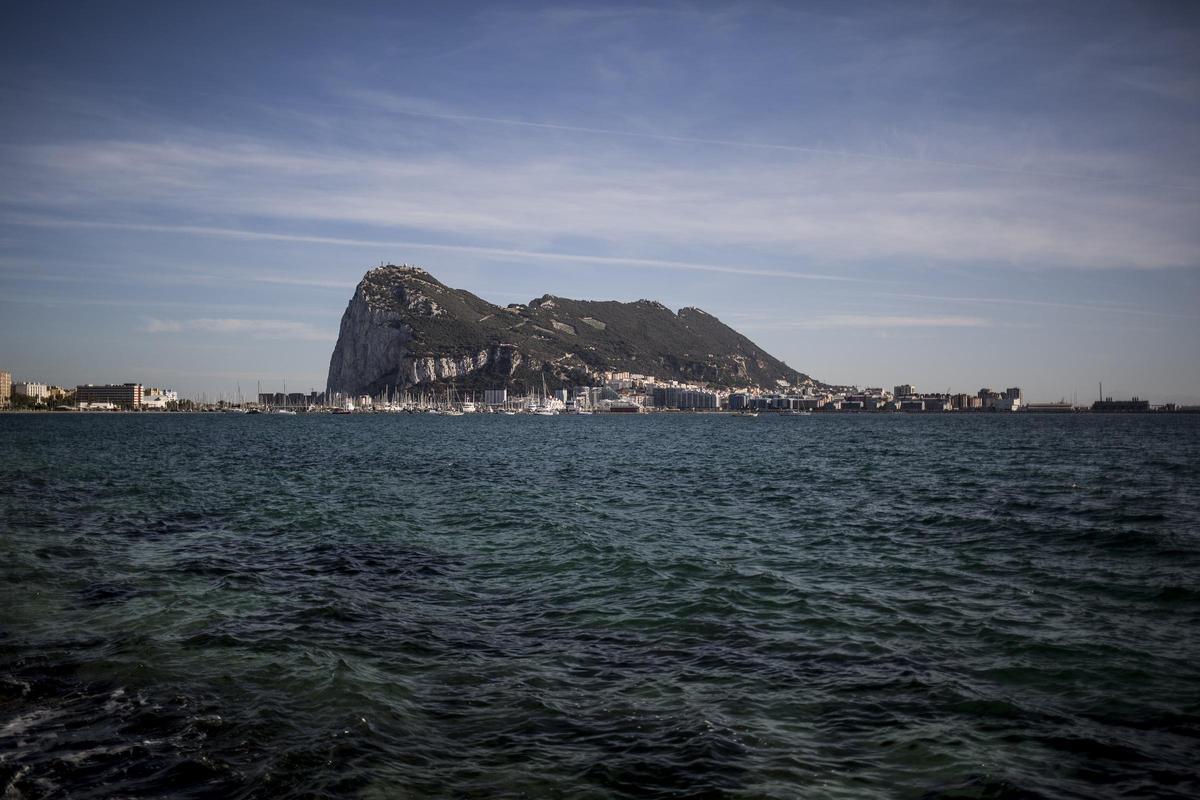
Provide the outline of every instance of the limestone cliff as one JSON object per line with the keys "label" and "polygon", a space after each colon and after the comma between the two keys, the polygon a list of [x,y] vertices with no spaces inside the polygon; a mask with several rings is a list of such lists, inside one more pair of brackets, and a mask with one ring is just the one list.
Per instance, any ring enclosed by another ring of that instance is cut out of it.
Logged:
{"label": "limestone cliff", "polygon": [[495,306],[465,291],[448,288],[422,268],[390,265],[367,272],[347,306],[329,368],[328,388],[346,394],[371,394],[418,385],[453,383],[463,387],[540,387],[543,377],[550,386],[587,383],[590,376],[604,370],[619,370],[718,386],[776,385],[781,381],[794,385],[812,381],[758,348],[755,344],[700,309],[686,308],[675,313],[658,303],[644,300],[633,303],[570,300],[546,295],[525,305]]}

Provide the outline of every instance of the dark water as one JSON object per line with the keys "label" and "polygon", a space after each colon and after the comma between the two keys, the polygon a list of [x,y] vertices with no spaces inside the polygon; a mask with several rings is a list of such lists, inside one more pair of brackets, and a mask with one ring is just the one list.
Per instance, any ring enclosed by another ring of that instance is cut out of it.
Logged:
{"label": "dark water", "polygon": [[515,417],[0,415],[0,797],[625,797],[1002,798],[1193,797],[1200,795],[1200,417],[870,416],[737,419],[700,416]]}

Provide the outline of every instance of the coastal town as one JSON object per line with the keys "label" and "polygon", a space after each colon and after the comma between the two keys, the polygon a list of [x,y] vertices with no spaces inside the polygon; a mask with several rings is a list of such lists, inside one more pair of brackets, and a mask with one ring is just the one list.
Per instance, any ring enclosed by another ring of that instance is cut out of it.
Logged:
{"label": "coastal town", "polygon": [[0,370],[0,409],[11,411],[118,412],[335,413],[431,413],[455,415],[469,413],[537,414],[544,415],[610,413],[725,412],[740,416],[828,413],[1159,413],[1200,412],[1200,406],[1152,405],[1147,399],[1101,397],[1086,405],[1069,401],[1029,402],[1020,386],[996,390],[984,387],[973,393],[923,392],[910,383],[891,388],[820,385],[810,381],[794,386],[781,381],[774,387],[734,387],[726,389],[658,379],[654,376],[621,371],[599,372],[592,384],[518,392],[502,386],[473,392],[449,387],[420,387],[351,397],[331,391],[242,393],[241,388],[226,394],[182,397],[174,390],[132,382],[59,386],[31,380],[14,381],[10,372]]}

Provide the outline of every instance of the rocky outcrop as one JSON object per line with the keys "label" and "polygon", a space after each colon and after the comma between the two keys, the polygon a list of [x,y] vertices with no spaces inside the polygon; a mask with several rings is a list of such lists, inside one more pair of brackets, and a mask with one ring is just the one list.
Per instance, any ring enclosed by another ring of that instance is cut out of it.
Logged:
{"label": "rocky outcrop", "polygon": [[632,303],[578,301],[546,295],[525,305],[496,306],[462,290],[450,289],[420,267],[390,265],[369,271],[358,285],[344,313],[328,373],[328,389],[345,394],[374,394],[416,386],[453,383],[463,387],[523,387],[587,382],[604,370],[625,371],[721,386],[816,383],[758,348],[749,340],[700,309],[684,308],[677,314],[656,301],[643,300]]}
{"label": "rocky outcrop", "polygon": [[413,331],[400,311],[371,305],[361,283],[343,315],[337,343],[330,362],[327,386],[334,391],[358,394],[364,391],[379,391],[374,387],[408,382],[407,377]]}
{"label": "rocky outcrop", "polygon": [[521,363],[521,356],[512,345],[497,345],[480,352],[461,356],[412,356],[408,359],[411,366],[408,384],[434,383],[442,381],[454,381],[472,375],[484,373],[502,377],[511,375]]}

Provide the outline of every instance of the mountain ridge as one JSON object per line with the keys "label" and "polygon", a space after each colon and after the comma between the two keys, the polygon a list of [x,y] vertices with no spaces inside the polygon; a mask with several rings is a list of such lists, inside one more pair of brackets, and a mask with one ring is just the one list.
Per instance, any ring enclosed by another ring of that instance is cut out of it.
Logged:
{"label": "mountain ridge", "polygon": [[388,265],[369,270],[358,284],[342,318],[338,340],[331,357],[327,386],[331,391],[354,395],[427,385],[454,384],[463,388],[540,388],[543,379],[551,386],[593,383],[598,372],[621,371],[717,387],[821,384],[772,356],[709,313],[690,305],[675,312],[657,301],[576,300],[545,294],[524,304],[495,305],[465,290],[449,288],[420,266]]}

